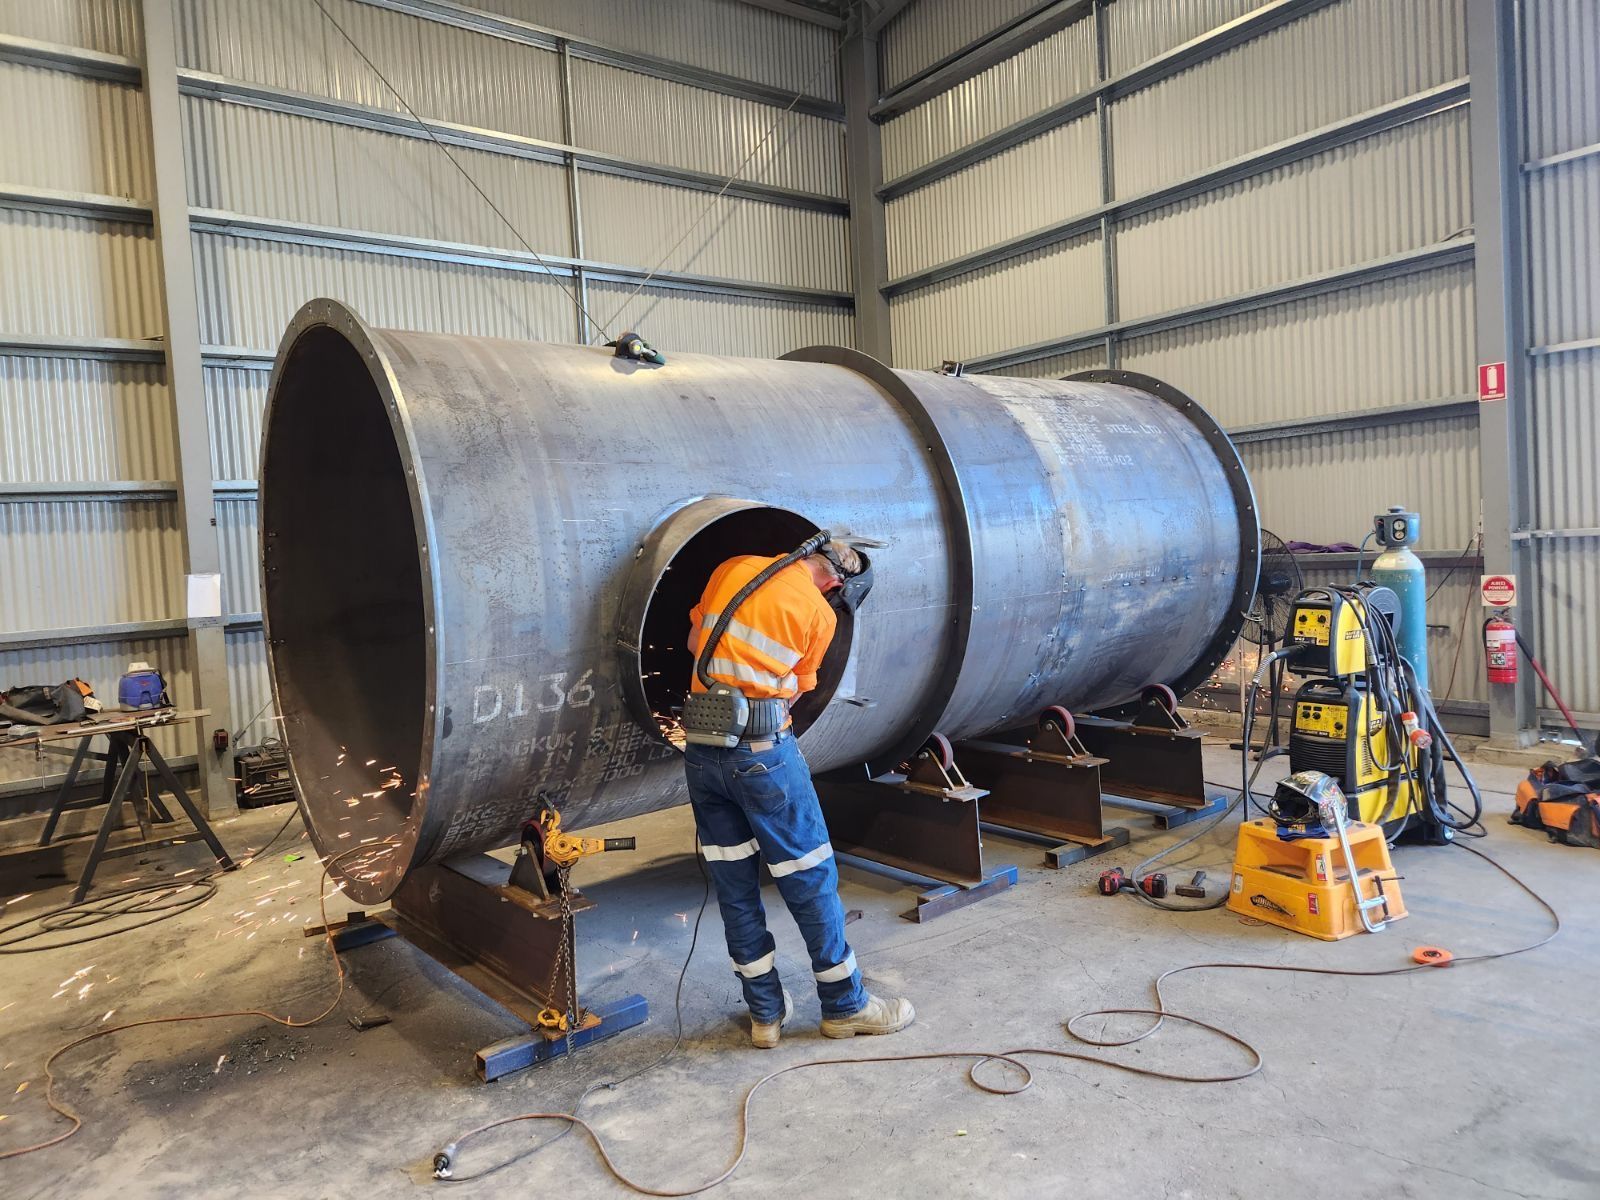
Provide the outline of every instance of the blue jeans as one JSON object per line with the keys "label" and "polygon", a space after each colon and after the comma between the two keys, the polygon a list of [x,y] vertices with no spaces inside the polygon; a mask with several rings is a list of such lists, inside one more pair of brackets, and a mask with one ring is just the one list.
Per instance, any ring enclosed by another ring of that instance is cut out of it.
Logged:
{"label": "blue jeans", "polygon": [[703,854],[717,892],[729,953],[753,1019],[764,1023],[779,1020],[783,1010],[782,988],[775,962],[775,940],[767,928],[760,892],[759,863],[763,858],[807,944],[824,1017],[849,1016],[865,1006],[867,995],[846,937],[833,851],[809,770],[792,735],[785,732],[776,746],[757,752],[744,747],[728,749],[690,745],[685,752],[687,782]]}

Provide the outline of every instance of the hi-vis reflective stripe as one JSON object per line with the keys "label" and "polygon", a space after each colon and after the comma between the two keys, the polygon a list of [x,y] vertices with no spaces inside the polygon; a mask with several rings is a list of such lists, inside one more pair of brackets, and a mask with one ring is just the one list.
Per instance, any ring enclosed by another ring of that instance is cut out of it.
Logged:
{"label": "hi-vis reflective stripe", "polygon": [[831,858],[835,854],[831,844],[826,842],[800,858],[769,864],[769,871],[775,879],[814,867]]}
{"label": "hi-vis reflective stripe", "polygon": [[744,964],[731,960],[734,970],[740,975],[746,978],[757,978],[773,970],[775,963],[775,952],[769,952],[751,963]]}
{"label": "hi-vis reflective stripe", "polygon": [[723,861],[729,862],[741,860],[755,855],[759,849],[758,843],[754,838],[744,843],[729,846],[709,845],[702,844],[701,849],[702,855],[708,862]]}
{"label": "hi-vis reflective stripe", "polygon": [[[782,664],[786,668],[792,668],[802,659],[802,654],[735,619],[729,622],[726,632],[738,638],[763,654]],[[701,617],[701,631],[708,634],[721,615],[717,612],[708,612]]]}
{"label": "hi-vis reflective stripe", "polygon": [[852,950],[844,962],[820,972],[814,972],[814,979],[820,983],[838,982],[847,979],[853,975],[856,970],[856,960]]}
{"label": "hi-vis reflective stripe", "polygon": [[713,658],[706,664],[709,674],[723,678],[762,685],[775,691],[781,691],[798,688],[796,676],[791,673],[781,677],[751,666],[725,658]]}

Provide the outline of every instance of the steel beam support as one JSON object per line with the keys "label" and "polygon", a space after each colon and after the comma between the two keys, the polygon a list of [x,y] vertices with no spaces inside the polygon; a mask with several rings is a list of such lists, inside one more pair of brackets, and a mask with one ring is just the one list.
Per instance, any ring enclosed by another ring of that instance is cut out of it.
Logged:
{"label": "steel beam support", "polygon": [[845,24],[844,20],[836,13],[828,12],[794,0],[740,0],[741,3],[834,31],[843,31]]}
{"label": "steel beam support", "polygon": [[[38,647],[109,643],[150,638],[167,638],[187,636],[189,623],[183,617],[167,620],[150,620],[81,627],[8,632],[0,635],[0,652]],[[238,632],[254,630],[263,627],[260,612],[227,615],[223,621],[226,630]]]}
{"label": "steel beam support", "polygon": [[159,343],[137,339],[95,338],[19,333],[0,333],[0,354],[85,359],[100,361],[165,362],[165,355]]}
{"label": "steel beam support", "polygon": [[[1518,608],[1517,619],[1533,644],[1538,645],[1536,589],[1529,543],[1513,541],[1513,532],[1531,525],[1527,394],[1530,375],[1522,303],[1522,189],[1516,20],[1513,0],[1466,0],[1467,51],[1472,93],[1469,127],[1472,208],[1477,246],[1474,276],[1477,360],[1506,363],[1506,400],[1479,405],[1479,445],[1485,573],[1516,573],[1530,602]],[[1532,672],[1525,672],[1519,685],[1490,685],[1490,740],[1503,745],[1529,745],[1537,734]]]}
{"label": "steel beam support", "polygon": [[883,123],[956,87],[1065,28],[1088,14],[1099,0],[1057,0],[1037,6],[1010,23],[988,33],[941,59],[900,84],[871,108],[871,118]]}
{"label": "steel beam support", "polygon": [[93,481],[25,481],[0,483],[0,503],[79,500],[99,500],[133,502],[176,499],[178,494],[177,481],[161,480],[97,480]]}
{"label": "steel beam support", "polygon": [[0,208],[65,215],[76,217],[148,225],[153,219],[150,206],[145,202],[99,194],[44,189],[0,182]]}
{"label": "steel beam support", "polygon": [[869,117],[872,101],[877,95],[879,75],[879,43],[875,34],[860,32],[852,35],[840,51],[846,114],[846,188],[851,210],[849,233],[851,276],[854,292],[856,348],[888,365],[893,362],[889,303],[884,291],[888,271],[885,210],[876,192],[882,180],[881,130]]}
{"label": "steel beam support", "polygon": [[[794,91],[566,34],[554,29],[445,0],[359,0],[359,2],[549,51],[557,51],[561,43],[567,43],[576,57],[693,87],[785,108],[794,100]],[[842,108],[837,102],[802,94],[795,111],[834,120],[843,120]]]}
{"label": "steel beam support", "polygon": [[1477,416],[1477,399],[1457,397],[1418,403],[1388,406],[1235,427],[1225,431],[1236,445],[1287,439],[1362,428],[1372,428],[1412,422]]}
{"label": "steel beam support", "polygon": [[[182,521],[185,568],[189,578],[221,574],[210,461],[209,426],[205,397],[182,133],[184,122],[177,80],[177,51],[172,0],[144,0],[141,4],[145,46],[145,89],[154,181],[155,228],[161,264],[167,384],[175,409],[179,461],[178,496]],[[210,716],[195,723],[202,811],[207,817],[235,811],[232,747],[219,754],[211,750],[211,728],[233,729],[223,618],[187,612],[195,707],[209,710]]]}
{"label": "steel beam support", "polygon": [[[648,268],[570,259],[562,255],[540,254],[377,232],[315,225],[216,210],[190,209],[191,225],[196,232],[286,242],[297,245],[312,244],[395,257],[416,258],[567,277],[581,272],[591,278],[634,283],[650,275]],[[777,284],[767,284],[660,270],[649,279],[652,287],[824,305],[848,306],[853,302],[850,293]]]}
{"label": "steel beam support", "polygon": [[137,86],[141,77],[140,63],[130,58],[99,52],[79,47],[10,35],[0,35],[0,61],[58,71],[83,77],[100,79]]}
{"label": "steel beam support", "polygon": [[1113,336],[1122,338],[1176,329],[1379,281],[1473,260],[1474,240],[1466,236],[1442,243],[1230,297],[1124,321],[1116,325],[1082,331],[1071,336],[966,359],[969,370],[993,371],[1040,359],[1092,348]]}
{"label": "steel beam support", "polygon": [[[566,159],[569,231],[569,245],[572,258],[576,263],[584,259],[584,247],[579,166],[575,155],[569,154]],[[560,88],[563,140],[569,145],[575,144],[575,112],[571,65],[570,43],[564,40],[560,43]],[[573,274],[575,311],[576,342],[583,345],[591,342],[588,310],[588,278],[582,268],[575,268]]]}
{"label": "steel beam support", "polygon": [[740,180],[729,185],[723,176],[624,157],[524,136],[427,118],[425,130],[406,113],[185,69],[177,72],[181,94],[408,137],[427,140],[430,131],[444,144],[560,165],[574,157],[582,169],[713,193],[723,191],[732,196],[842,215],[849,210],[843,198]]}
{"label": "steel beam support", "polygon": [[[1112,216],[1115,194],[1114,161],[1109,101],[1105,91],[1096,95],[1095,114],[1099,176],[1100,219],[1098,225],[1102,261],[1104,327],[1114,329],[1121,318],[1116,253],[1116,223]],[[1097,83],[1103,84],[1109,77],[1109,54],[1105,0],[1093,0],[1092,15],[1094,26]],[[1105,364],[1108,369],[1118,369],[1118,338],[1109,332],[1104,343]]]}

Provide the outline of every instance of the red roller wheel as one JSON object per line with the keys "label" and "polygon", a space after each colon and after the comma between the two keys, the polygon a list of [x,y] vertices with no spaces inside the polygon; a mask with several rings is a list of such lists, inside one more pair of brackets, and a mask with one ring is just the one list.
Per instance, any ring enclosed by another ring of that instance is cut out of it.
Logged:
{"label": "red roller wheel", "polygon": [[1075,722],[1070,712],[1062,706],[1049,706],[1039,714],[1039,725],[1052,724],[1058,728],[1064,738],[1071,739],[1075,734]]}
{"label": "red roller wheel", "polygon": [[1166,685],[1160,683],[1151,685],[1144,689],[1144,698],[1156,697],[1163,708],[1170,714],[1176,714],[1178,707],[1178,700],[1172,689]]}
{"label": "red roller wheel", "polygon": [[928,738],[923,747],[923,752],[928,754],[932,757],[947,771],[953,767],[954,763],[953,749],[949,740],[942,733],[934,732]]}

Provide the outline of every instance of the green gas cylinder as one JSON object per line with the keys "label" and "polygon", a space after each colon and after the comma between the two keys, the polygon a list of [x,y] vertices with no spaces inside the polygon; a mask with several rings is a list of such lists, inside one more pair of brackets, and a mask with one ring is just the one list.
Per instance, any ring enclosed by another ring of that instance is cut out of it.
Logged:
{"label": "green gas cylinder", "polygon": [[1374,517],[1374,532],[1382,551],[1374,561],[1369,577],[1373,583],[1392,589],[1400,601],[1400,617],[1395,636],[1399,651],[1413,666],[1419,686],[1424,690],[1428,689],[1426,598],[1426,575],[1424,563],[1411,549],[1420,536],[1420,516],[1399,506],[1390,506],[1387,512]]}

